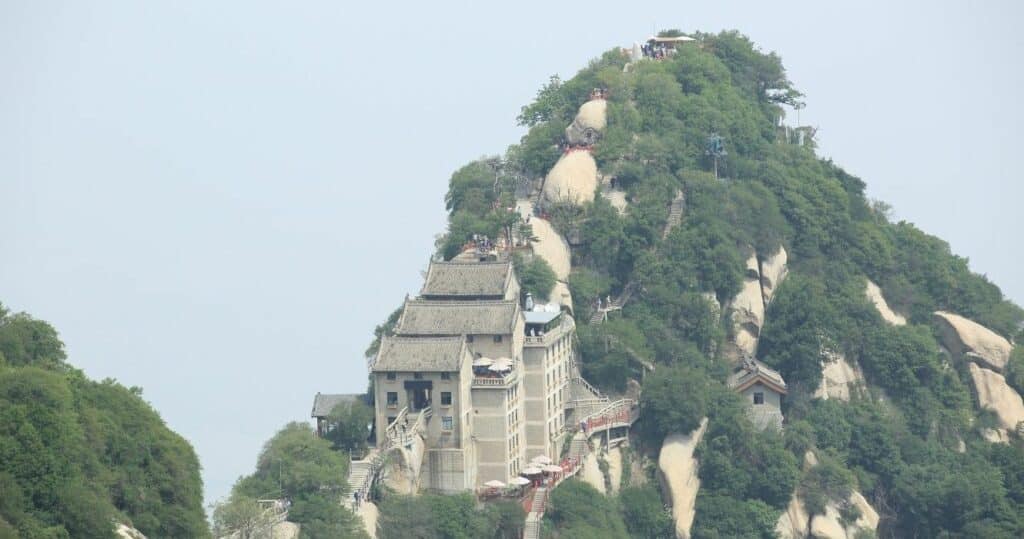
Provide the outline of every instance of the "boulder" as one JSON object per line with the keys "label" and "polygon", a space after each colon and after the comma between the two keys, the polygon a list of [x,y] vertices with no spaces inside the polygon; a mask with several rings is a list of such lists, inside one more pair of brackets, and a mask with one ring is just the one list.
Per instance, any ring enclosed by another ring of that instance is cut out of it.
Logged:
{"label": "boulder", "polygon": [[275,524],[271,529],[270,539],[298,539],[300,536],[300,524],[284,521]]}
{"label": "boulder", "polygon": [[577,145],[589,145],[595,143],[606,126],[607,122],[607,102],[603,99],[595,99],[586,102],[580,108],[574,120],[566,130],[566,137],[569,143]]}
{"label": "boulder", "polygon": [[879,287],[869,279],[866,286],[866,294],[868,298],[874,305],[884,320],[890,324],[900,326],[906,325],[906,318],[896,313],[890,308]]}
{"label": "boulder", "polygon": [[822,362],[822,380],[813,397],[825,400],[832,398],[848,402],[852,393],[856,392],[865,385],[865,380],[859,365],[855,362],[848,361],[842,353],[827,350],[822,353],[827,357]]}
{"label": "boulder", "polygon": [[979,404],[983,408],[991,410],[995,412],[1002,428],[1011,431],[1016,429],[1018,423],[1024,421],[1024,401],[1018,392],[1008,385],[1003,375],[973,363],[969,363],[968,367],[973,381]]}
{"label": "boulder", "polygon": [[695,504],[700,484],[698,463],[694,456],[694,451],[702,439],[707,427],[707,418],[704,418],[696,430],[688,434],[671,434],[665,438],[658,459],[659,477],[671,504],[677,539],[688,539],[695,514]]}
{"label": "boulder", "polygon": [[940,329],[944,346],[955,356],[980,363],[986,367],[1001,372],[1005,369],[1012,347],[1008,340],[989,329],[971,320],[949,312],[938,311],[933,314],[936,324]]}
{"label": "boulder", "polygon": [[760,263],[760,277],[763,295],[763,300],[765,305],[770,303],[775,291],[785,278],[788,273],[788,268],[787,264],[788,256],[786,251],[781,245],[775,254],[763,259]]}
{"label": "boulder", "polygon": [[570,151],[562,156],[548,174],[543,189],[544,198],[548,201],[554,203],[569,203],[578,205],[593,201],[595,191],[598,185],[596,163],[590,153],[586,151]]}
{"label": "boulder", "polygon": [[567,281],[571,268],[571,253],[569,245],[547,220],[534,216],[530,221],[533,233],[537,240],[532,245],[533,255],[542,257],[551,267],[559,281]]}

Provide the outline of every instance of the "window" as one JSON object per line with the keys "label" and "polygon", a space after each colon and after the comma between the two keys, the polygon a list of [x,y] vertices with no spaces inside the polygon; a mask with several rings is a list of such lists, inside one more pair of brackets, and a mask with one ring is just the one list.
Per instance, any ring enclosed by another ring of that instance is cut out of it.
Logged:
{"label": "window", "polygon": [[419,380],[420,380],[423,378],[423,374],[418,372],[413,374],[414,379]]}
{"label": "window", "polygon": [[386,378],[388,381],[392,381],[396,380],[396,373],[394,372],[387,372],[386,374]]}
{"label": "window", "polygon": [[444,380],[450,380],[451,378],[451,373],[447,372],[442,372],[441,375],[441,379]]}
{"label": "window", "polygon": [[387,406],[392,407],[397,406],[398,402],[398,392],[387,392]]}
{"label": "window", "polygon": [[762,392],[754,392],[753,395],[753,403],[756,404],[764,404],[764,393]]}
{"label": "window", "polygon": [[501,343],[503,338],[502,335],[495,335],[493,338],[494,343]]}
{"label": "window", "polygon": [[453,430],[453,416],[442,416],[442,430],[446,430],[448,431]]}
{"label": "window", "polygon": [[473,343],[474,341],[474,336],[472,335],[466,335],[466,342],[469,343]]}
{"label": "window", "polygon": [[452,403],[452,392],[441,392],[441,406],[450,406]]}

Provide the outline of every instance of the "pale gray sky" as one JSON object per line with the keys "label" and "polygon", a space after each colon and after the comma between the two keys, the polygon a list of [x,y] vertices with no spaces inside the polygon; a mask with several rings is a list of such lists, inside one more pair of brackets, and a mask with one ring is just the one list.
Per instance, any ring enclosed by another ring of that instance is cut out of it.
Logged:
{"label": "pale gray sky", "polygon": [[1024,189],[1013,157],[1024,144],[1022,10],[1016,2],[817,2],[507,2],[491,7],[478,2],[395,2],[353,6],[337,2],[0,2],[0,302],[54,323],[67,343],[71,361],[95,378],[114,377],[127,385],[139,385],[172,428],[192,441],[203,463],[208,502],[225,495],[236,477],[252,470],[260,445],[288,420],[307,419],[314,392],[358,392],[365,387],[364,349],[376,324],[420,285],[420,274],[444,225],[443,196],[450,172],[475,157],[501,152],[522,135],[513,118],[551,73],[568,77],[604,50],[645,37],[655,28],[714,31],[735,28],[782,56],[792,79],[808,96],[804,122],[818,125],[822,152],[868,183],[870,196],[891,202],[897,215],[946,240],[1020,304],[1024,302],[1021,264]]}

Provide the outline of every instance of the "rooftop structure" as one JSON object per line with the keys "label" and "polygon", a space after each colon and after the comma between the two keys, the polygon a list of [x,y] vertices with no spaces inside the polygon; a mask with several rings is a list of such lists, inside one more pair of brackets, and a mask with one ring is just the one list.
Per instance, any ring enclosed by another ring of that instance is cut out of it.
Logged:
{"label": "rooftop structure", "polygon": [[479,335],[483,334],[494,335],[511,334],[521,316],[518,303],[513,300],[445,301],[416,299],[407,301],[403,313],[396,326],[396,333],[400,335]]}
{"label": "rooftop structure", "polygon": [[423,299],[446,300],[457,299],[518,300],[511,292],[518,294],[518,286],[511,261],[502,262],[431,262],[420,294]]}
{"label": "rooftop structure", "polygon": [[377,358],[372,368],[372,372],[452,372],[459,371],[463,361],[471,360],[465,340],[460,336],[442,337],[406,337],[397,336],[383,338]]}

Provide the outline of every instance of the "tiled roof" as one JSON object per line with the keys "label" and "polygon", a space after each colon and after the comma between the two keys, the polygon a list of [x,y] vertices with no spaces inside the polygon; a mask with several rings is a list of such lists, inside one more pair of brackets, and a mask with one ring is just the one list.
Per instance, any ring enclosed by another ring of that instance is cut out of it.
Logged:
{"label": "tiled roof", "polygon": [[339,404],[349,402],[356,402],[362,400],[365,396],[358,394],[325,394],[317,393],[314,400],[311,417],[327,417],[333,409]]}
{"label": "tiled roof", "polygon": [[431,262],[420,294],[425,298],[438,297],[469,297],[492,296],[496,298],[503,298],[512,270],[512,262]]}
{"label": "tiled roof", "polygon": [[518,303],[512,300],[446,301],[426,300],[408,300],[396,328],[396,335],[429,335],[510,334],[514,329],[515,323],[520,315]]}
{"label": "tiled roof", "polygon": [[772,386],[781,393],[787,393],[786,384],[780,373],[757,359],[747,357],[742,360],[740,365],[736,371],[730,376],[727,382],[729,387],[738,390],[743,390],[754,382],[758,380],[766,383],[766,385]]}
{"label": "tiled roof", "polygon": [[471,360],[464,338],[460,335],[451,337],[385,337],[382,341],[379,353],[372,368],[374,372],[418,371],[423,372],[453,372],[459,370],[463,361]]}

